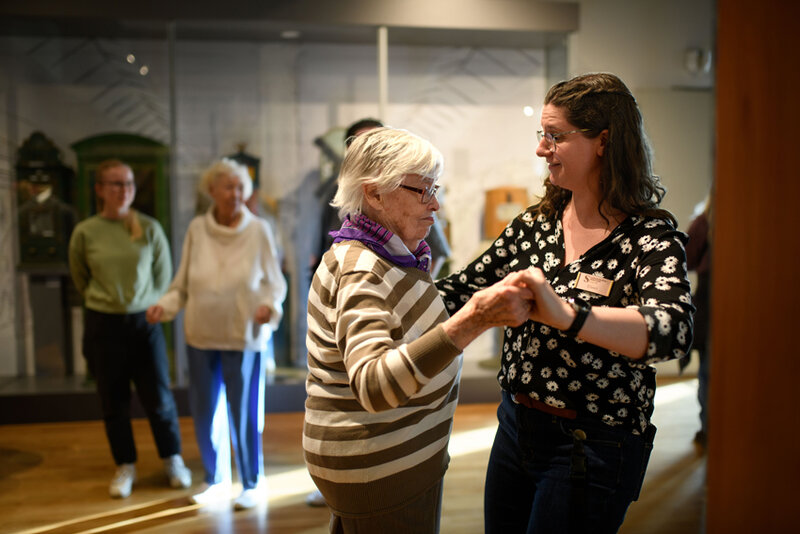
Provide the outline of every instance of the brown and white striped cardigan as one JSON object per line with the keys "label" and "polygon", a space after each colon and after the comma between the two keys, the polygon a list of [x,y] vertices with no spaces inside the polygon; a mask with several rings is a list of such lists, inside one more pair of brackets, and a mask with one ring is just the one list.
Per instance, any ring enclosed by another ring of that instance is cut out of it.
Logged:
{"label": "brown and white striped cardigan", "polygon": [[324,256],[312,282],[308,306],[308,381],[303,443],[308,470],[329,505],[338,515],[358,517],[397,508],[441,481],[449,461],[447,449],[456,404],[462,357],[440,325],[449,316],[428,273],[412,267],[398,267],[355,240],[335,244]]}

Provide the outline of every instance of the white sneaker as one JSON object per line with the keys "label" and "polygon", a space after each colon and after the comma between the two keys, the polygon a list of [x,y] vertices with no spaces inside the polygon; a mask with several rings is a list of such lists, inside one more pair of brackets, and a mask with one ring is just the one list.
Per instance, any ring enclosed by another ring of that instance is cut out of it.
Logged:
{"label": "white sneaker", "polygon": [[135,464],[120,464],[117,469],[111,482],[109,490],[110,496],[113,498],[127,498],[131,493],[133,484],[136,478],[136,471]]}
{"label": "white sneaker", "polygon": [[257,487],[255,488],[245,489],[234,501],[234,508],[237,510],[243,510],[253,508],[262,502],[265,502],[265,493],[261,488]]}
{"label": "white sneaker", "polygon": [[327,505],[324,497],[319,490],[315,490],[315,491],[309,494],[306,498],[306,504],[312,507],[322,507]]}
{"label": "white sneaker", "polygon": [[230,499],[231,484],[223,482],[224,483],[210,484],[204,484],[204,488],[201,492],[190,497],[190,501],[195,504],[205,505]]}
{"label": "white sneaker", "polygon": [[191,471],[186,467],[182,458],[180,455],[176,454],[164,459],[165,472],[168,479],[169,483],[172,488],[187,488],[191,486],[192,478]]}

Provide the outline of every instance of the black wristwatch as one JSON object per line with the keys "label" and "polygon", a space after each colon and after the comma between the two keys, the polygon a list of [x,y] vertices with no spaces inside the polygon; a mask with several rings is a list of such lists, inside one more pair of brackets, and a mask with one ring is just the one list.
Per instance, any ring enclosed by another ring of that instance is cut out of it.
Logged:
{"label": "black wristwatch", "polygon": [[591,310],[591,305],[582,299],[569,297],[567,301],[575,311],[576,315],[571,325],[565,332],[568,336],[576,337],[583,326]]}

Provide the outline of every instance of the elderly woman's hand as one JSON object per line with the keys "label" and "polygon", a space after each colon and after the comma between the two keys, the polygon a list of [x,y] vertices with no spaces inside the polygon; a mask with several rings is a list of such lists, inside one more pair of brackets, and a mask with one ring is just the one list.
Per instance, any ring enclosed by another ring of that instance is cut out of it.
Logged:
{"label": "elderly woman's hand", "polygon": [[266,305],[262,305],[257,308],[254,317],[254,321],[258,324],[263,324],[268,323],[271,317],[272,312],[270,308]]}
{"label": "elderly woman's hand", "polygon": [[145,317],[148,323],[153,324],[160,322],[163,315],[163,308],[158,305],[154,305],[149,307],[146,311]]}
{"label": "elderly woman's hand", "polygon": [[487,329],[498,326],[518,326],[524,323],[530,317],[533,294],[523,281],[515,279],[510,280],[506,279],[474,294],[464,307],[455,314],[442,325],[445,331],[456,346],[462,349]]}

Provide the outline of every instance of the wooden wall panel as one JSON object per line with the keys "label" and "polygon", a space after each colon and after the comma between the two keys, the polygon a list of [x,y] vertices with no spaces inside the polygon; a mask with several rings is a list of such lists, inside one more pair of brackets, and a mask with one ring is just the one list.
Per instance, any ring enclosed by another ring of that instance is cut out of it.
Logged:
{"label": "wooden wall panel", "polygon": [[[798,532],[797,508],[800,495],[800,405],[800,221],[800,96],[800,48],[797,44],[799,4],[793,1],[765,0],[757,3],[734,0],[718,0],[716,204],[713,263],[711,395],[708,475],[707,533],[771,532]],[[691,124],[686,125],[687,135],[691,135]]]}

